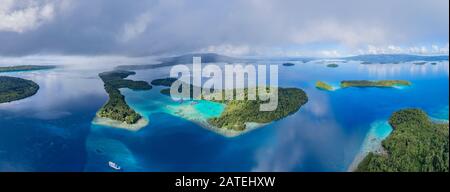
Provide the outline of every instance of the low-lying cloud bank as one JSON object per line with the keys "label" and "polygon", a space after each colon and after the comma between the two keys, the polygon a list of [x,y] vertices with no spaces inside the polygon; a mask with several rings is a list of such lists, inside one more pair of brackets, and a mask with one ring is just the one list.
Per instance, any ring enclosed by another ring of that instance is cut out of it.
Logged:
{"label": "low-lying cloud bank", "polygon": [[246,1],[236,0],[222,1],[200,0],[196,1],[164,0],[129,1],[112,0],[0,0],[0,55],[10,56],[38,54],[116,55],[141,56],[206,51],[219,52],[232,55],[263,55],[267,54],[282,55],[339,55],[365,53],[387,53],[448,54],[449,18],[449,0],[419,0],[412,2],[408,0],[398,0],[394,2],[387,0],[368,1],[352,0],[333,1],[321,0],[316,1],[298,0],[277,1],[273,0],[250,0]]}

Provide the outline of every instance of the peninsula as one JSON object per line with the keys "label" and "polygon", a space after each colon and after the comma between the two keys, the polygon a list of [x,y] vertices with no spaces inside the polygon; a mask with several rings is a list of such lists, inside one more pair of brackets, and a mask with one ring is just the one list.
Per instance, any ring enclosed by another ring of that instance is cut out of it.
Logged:
{"label": "peninsula", "polygon": [[52,69],[57,67],[53,65],[17,65],[19,66],[14,66],[0,67],[0,73],[5,72],[13,72],[26,71],[43,70]]}
{"label": "peninsula", "polygon": [[369,153],[358,166],[356,171],[365,172],[449,172],[449,127],[448,123],[444,124],[433,123],[429,118],[425,112],[419,109],[406,109],[394,113],[389,120],[389,124],[393,127],[393,131],[389,137],[382,142],[383,153]]}
{"label": "peninsula", "polygon": [[124,88],[131,89],[135,91],[142,90],[149,90],[153,87],[144,81],[136,81],[125,79],[129,76],[135,74],[135,72],[127,71],[112,71],[108,72],[100,73],[99,76],[104,83],[104,87],[109,96],[109,99],[105,105],[98,111],[93,123],[103,125],[126,129],[131,130],[138,130],[148,124],[148,121],[135,111],[126,103],[125,98],[121,93],[119,89]]}
{"label": "peninsula", "polygon": [[15,77],[0,76],[0,103],[5,103],[19,100],[35,95],[39,89],[39,85],[34,82],[33,81]]}

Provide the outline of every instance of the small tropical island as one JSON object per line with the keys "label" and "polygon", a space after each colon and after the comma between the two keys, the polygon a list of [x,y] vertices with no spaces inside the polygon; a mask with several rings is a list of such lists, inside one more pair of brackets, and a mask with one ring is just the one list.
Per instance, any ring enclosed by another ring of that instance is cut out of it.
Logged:
{"label": "small tropical island", "polygon": [[[275,111],[260,111],[260,105],[268,102],[257,99],[258,100],[247,100],[248,93],[253,91],[257,92],[259,88],[246,88],[244,89],[233,89],[234,92],[242,91],[244,95],[245,100],[212,100],[212,102],[223,104],[225,106],[223,112],[217,117],[213,117],[208,119],[206,124],[200,124],[204,127],[219,134],[229,137],[237,136],[277,120],[282,119],[298,111],[302,106],[308,102],[307,94],[303,90],[296,88],[278,88],[278,105]],[[170,96],[170,88],[161,89],[161,93],[167,96]],[[202,100],[206,97],[213,97],[213,95],[207,95],[209,96],[202,95],[202,97],[194,97],[194,101]],[[174,79],[159,79],[154,82],[161,82]],[[225,89],[215,94],[225,94]],[[189,86],[187,83],[182,83],[182,86]],[[191,84],[190,88],[194,88]],[[191,100],[192,98],[192,90],[191,92]],[[274,88],[266,88],[269,89],[276,89]],[[170,87],[167,84],[166,87]]]}
{"label": "small tropical island", "polygon": [[341,81],[340,86],[341,88],[356,87],[372,87],[391,88],[397,86],[408,86],[412,85],[412,83],[408,81],[404,80],[381,80],[377,81],[359,80],[352,80],[348,81]]}
{"label": "small tropical island", "polygon": [[27,71],[44,70],[53,69],[57,67],[58,66],[50,65],[17,65],[19,66],[14,66],[0,67],[0,73],[5,72],[12,72]]}
{"label": "small tropical island", "polygon": [[414,62],[415,65],[425,65],[427,63],[425,62]]}
{"label": "small tropical island", "polygon": [[0,77],[0,104],[19,100],[35,95],[39,89],[39,85],[34,82],[33,81],[15,77],[1,76]]}
{"label": "small tropical island", "polygon": [[337,64],[328,64],[327,67],[330,68],[336,68],[340,66]]}
{"label": "small tropical island", "polygon": [[157,86],[161,86],[170,87],[174,82],[178,80],[177,78],[173,78],[167,77],[169,78],[158,79],[152,80],[151,83],[152,85]]}
{"label": "small tropical island", "polygon": [[330,85],[322,81],[317,81],[315,85],[316,87],[317,88],[321,90],[330,91],[334,91],[334,88]]}
{"label": "small tropical island", "polygon": [[148,90],[153,89],[151,85],[144,81],[136,81],[125,79],[129,76],[135,74],[135,72],[129,71],[123,71],[119,70],[117,71],[113,71],[101,73],[100,72],[99,76],[104,83],[104,87],[109,96],[107,103],[98,111],[96,117],[93,122],[95,124],[108,126],[127,129],[128,130],[136,131],[148,124],[148,121],[135,111],[126,103],[125,98],[121,93],[119,89],[126,88],[136,91],[143,90]]}
{"label": "small tropical island", "polygon": [[287,67],[296,65],[293,63],[283,63],[282,65]]}
{"label": "small tropical island", "polygon": [[380,153],[369,153],[359,164],[355,171],[364,172],[449,172],[449,123],[441,124],[433,123],[425,112],[419,109],[406,109],[394,113],[389,119],[389,123],[392,127],[393,131],[390,136],[382,142],[382,149]]}
{"label": "small tropical island", "polygon": [[[376,81],[362,80],[349,80],[345,81],[341,81],[340,84],[340,88],[347,88],[351,87],[364,88],[368,87],[383,88],[392,88],[404,86],[411,86],[412,84],[411,82],[404,80],[380,80]],[[317,89],[328,91],[332,91],[337,89],[328,84],[322,81],[317,81],[315,85]]]}

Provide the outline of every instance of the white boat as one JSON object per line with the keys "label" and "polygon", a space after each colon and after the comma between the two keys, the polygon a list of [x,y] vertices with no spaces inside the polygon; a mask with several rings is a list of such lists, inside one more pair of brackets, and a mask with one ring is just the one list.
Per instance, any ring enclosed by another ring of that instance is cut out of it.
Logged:
{"label": "white boat", "polygon": [[109,161],[108,164],[112,169],[117,170],[121,170],[121,167],[117,164],[111,161]]}

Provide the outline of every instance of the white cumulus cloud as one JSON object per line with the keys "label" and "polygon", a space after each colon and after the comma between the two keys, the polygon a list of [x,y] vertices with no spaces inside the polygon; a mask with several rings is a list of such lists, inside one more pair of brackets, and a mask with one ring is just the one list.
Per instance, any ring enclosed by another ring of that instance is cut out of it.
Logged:
{"label": "white cumulus cloud", "polygon": [[141,14],[136,18],[136,19],[131,22],[125,24],[123,28],[123,31],[119,37],[121,41],[126,42],[127,42],[134,39],[138,37],[145,32],[148,26],[151,22],[151,16],[150,12],[145,12]]}
{"label": "white cumulus cloud", "polygon": [[0,31],[5,31],[22,33],[30,30],[34,29],[44,23],[51,21],[55,16],[55,9],[59,7],[65,0],[44,0],[40,1],[32,0],[0,0]]}

